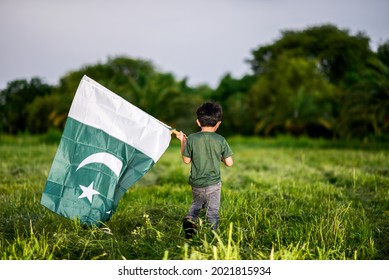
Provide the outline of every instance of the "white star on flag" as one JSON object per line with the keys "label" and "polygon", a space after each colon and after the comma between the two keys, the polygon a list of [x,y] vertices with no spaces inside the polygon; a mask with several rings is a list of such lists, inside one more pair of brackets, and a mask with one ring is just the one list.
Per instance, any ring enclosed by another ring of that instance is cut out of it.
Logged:
{"label": "white star on flag", "polygon": [[99,192],[93,189],[93,183],[95,182],[92,182],[88,187],[82,186],[84,185],[79,185],[83,192],[78,198],[82,198],[87,197],[90,202],[91,204],[92,202],[93,195],[101,194]]}

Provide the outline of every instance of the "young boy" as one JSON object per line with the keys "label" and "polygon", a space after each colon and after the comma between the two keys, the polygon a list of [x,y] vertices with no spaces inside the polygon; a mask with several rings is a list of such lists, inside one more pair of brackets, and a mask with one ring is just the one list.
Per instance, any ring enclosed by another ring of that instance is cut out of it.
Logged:
{"label": "young boy", "polygon": [[185,164],[191,163],[191,170],[189,179],[189,183],[192,188],[192,205],[187,215],[183,221],[183,225],[187,239],[197,232],[195,222],[201,210],[205,208],[207,219],[213,230],[217,230],[219,223],[219,214],[221,189],[220,162],[222,162],[227,166],[233,166],[232,151],[224,137],[215,133],[221,123],[222,115],[222,109],[219,104],[211,102],[206,102],[197,109],[197,124],[202,130],[187,136],[181,132],[176,136],[181,142],[181,151],[183,160]]}

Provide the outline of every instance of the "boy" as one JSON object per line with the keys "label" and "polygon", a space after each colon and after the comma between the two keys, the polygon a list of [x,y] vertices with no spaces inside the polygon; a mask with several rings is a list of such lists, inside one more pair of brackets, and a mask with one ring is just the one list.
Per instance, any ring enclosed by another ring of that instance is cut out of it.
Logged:
{"label": "boy", "polygon": [[224,137],[215,133],[221,123],[222,115],[222,109],[219,104],[211,102],[206,102],[197,109],[197,124],[202,130],[187,136],[181,132],[176,136],[181,142],[181,150],[182,158],[185,164],[191,163],[191,170],[189,179],[189,183],[192,188],[192,205],[187,215],[183,221],[183,225],[187,239],[197,232],[195,222],[201,210],[205,208],[207,219],[214,231],[218,228],[219,222],[220,195],[221,191],[220,161],[229,167],[233,165],[232,151]]}

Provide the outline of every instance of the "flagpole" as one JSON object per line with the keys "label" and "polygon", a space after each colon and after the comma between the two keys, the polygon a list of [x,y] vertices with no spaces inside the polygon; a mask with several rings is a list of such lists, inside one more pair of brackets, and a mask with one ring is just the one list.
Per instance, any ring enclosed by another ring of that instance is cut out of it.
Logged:
{"label": "flagpole", "polygon": [[170,130],[172,134],[173,133],[177,136],[181,135],[180,134],[180,132],[179,132],[175,129],[172,129]]}

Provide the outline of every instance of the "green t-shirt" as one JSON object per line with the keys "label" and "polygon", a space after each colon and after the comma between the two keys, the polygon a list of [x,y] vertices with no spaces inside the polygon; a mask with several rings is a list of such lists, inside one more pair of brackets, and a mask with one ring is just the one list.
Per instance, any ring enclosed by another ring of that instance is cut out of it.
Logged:
{"label": "green t-shirt", "polygon": [[220,172],[220,167],[221,159],[230,157],[233,153],[230,147],[224,137],[214,132],[198,132],[188,136],[183,155],[186,157],[191,158],[191,171],[189,179],[189,182],[191,186],[199,188],[215,184],[221,181]]}

